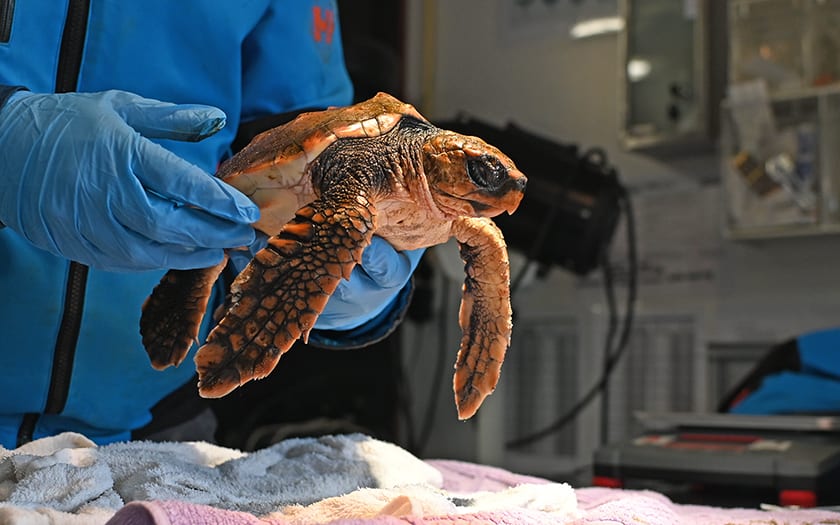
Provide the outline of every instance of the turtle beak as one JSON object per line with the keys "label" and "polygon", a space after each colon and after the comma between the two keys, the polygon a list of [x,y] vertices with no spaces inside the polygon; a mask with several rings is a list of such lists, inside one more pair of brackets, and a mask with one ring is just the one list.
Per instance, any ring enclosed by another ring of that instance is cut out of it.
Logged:
{"label": "turtle beak", "polygon": [[502,188],[506,193],[502,200],[502,207],[510,214],[515,212],[524,196],[524,192],[527,184],[527,177],[520,171],[513,169],[509,171],[509,179],[505,183]]}
{"label": "turtle beak", "polygon": [[510,215],[515,212],[524,196],[524,191],[527,184],[527,178],[519,171],[514,168],[507,171],[508,179],[500,186],[491,192],[480,190],[467,195],[455,197],[468,201],[478,216],[493,217],[505,211]]}

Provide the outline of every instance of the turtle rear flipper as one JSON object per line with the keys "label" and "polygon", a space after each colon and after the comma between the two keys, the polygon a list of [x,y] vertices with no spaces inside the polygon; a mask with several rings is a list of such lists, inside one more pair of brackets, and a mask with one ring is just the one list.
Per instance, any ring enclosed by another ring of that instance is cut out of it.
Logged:
{"label": "turtle rear flipper", "polygon": [[190,270],[169,270],[143,304],[140,325],[142,341],[154,368],[161,370],[169,366],[178,366],[186,356],[193,342],[197,341],[200,326],[215,282],[227,264],[227,255],[219,264],[209,268]]}
{"label": "turtle rear flipper", "polygon": [[203,397],[221,397],[247,381],[264,377],[272,371],[280,357],[301,336],[305,339],[342,277],[348,280],[353,267],[360,261],[363,249],[370,243],[374,231],[375,209],[361,196],[350,203],[334,204],[319,200],[298,210],[295,216],[257,255],[236,279],[231,288],[233,306],[208,336],[207,343],[198,350],[195,360],[199,376],[199,391]]}
{"label": "turtle rear flipper", "polygon": [[455,398],[459,419],[467,419],[474,415],[485,398],[492,393],[499,379],[501,366],[510,341],[512,326],[512,311],[510,303],[508,255],[502,235],[492,220],[485,218],[462,218],[452,223],[452,232],[459,243],[461,256],[465,264],[465,279],[459,317],[459,323],[463,334],[456,362],[454,381]]}

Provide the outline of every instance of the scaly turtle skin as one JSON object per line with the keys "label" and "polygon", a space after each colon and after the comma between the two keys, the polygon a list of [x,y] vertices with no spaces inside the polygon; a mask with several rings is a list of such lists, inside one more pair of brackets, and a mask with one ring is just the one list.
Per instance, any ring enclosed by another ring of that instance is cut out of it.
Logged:
{"label": "scaly turtle skin", "polygon": [[[481,140],[434,127],[411,106],[381,92],[371,99],[353,106],[303,114],[293,121],[257,136],[247,147],[221,166],[217,175],[253,199],[261,209],[261,219],[253,226],[272,237],[231,285],[230,307],[195,356],[201,396],[219,398],[249,380],[267,376],[296,339],[307,336],[341,278],[348,279],[375,232],[400,250],[434,246],[454,236],[459,243],[466,274],[459,320],[463,335],[455,367],[454,390],[460,419],[470,418],[495,387],[510,339],[511,315],[507,250],[500,231],[489,218],[505,211],[513,213],[522,198],[526,179],[507,156]],[[156,369],[181,363],[197,335],[213,283],[226,264],[225,260],[214,268],[168,272],[144,305],[140,328],[144,345]]]}

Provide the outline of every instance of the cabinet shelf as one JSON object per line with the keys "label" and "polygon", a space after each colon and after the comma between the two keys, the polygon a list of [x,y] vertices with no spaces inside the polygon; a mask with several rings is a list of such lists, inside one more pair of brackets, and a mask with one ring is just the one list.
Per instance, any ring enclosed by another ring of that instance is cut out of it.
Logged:
{"label": "cabinet shelf", "polygon": [[840,234],[840,145],[840,85],[778,91],[763,99],[737,104],[727,100],[722,105],[721,161],[726,200],[726,235],[733,240],[766,239],[777,237],[798,237]]}

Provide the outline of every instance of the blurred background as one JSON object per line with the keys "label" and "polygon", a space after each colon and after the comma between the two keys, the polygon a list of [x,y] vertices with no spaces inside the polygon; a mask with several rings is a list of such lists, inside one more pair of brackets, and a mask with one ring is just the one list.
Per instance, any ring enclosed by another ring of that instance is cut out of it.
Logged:
{"label": "blurred background", "polygon": [[[471,421],[457,421],[452,390],[452,370],[460,338],[457,316],[463,272],[454,244],[431,248],[416,275],[416,293],[408,318],[397,334],[376,348],[350,353],[290,352],[275,372],[295,402],[275,412],[271,440],[293,435],[355,429],[393,440],[424,457],[463,459],[582,484],[591,483],[594,453],[605,444],[629,441],[643,431],[637,412],[715,413],[721,400],[775,344],[810,331],[840,325],[840,278],[836,269],[840,251],[840,179],[837,140],[840,128],[840,0],[391,0],[347,0],[338,2],[347,61],[359,101],[382,89],[414,104],[429,120],[481,135],[510,154],[530,178],[526,199],[515,216],[499,219],[512,253],[514,334],[498,388]],[[306,359],[333,367],[332,394],[310,375],[295,373]]]}

